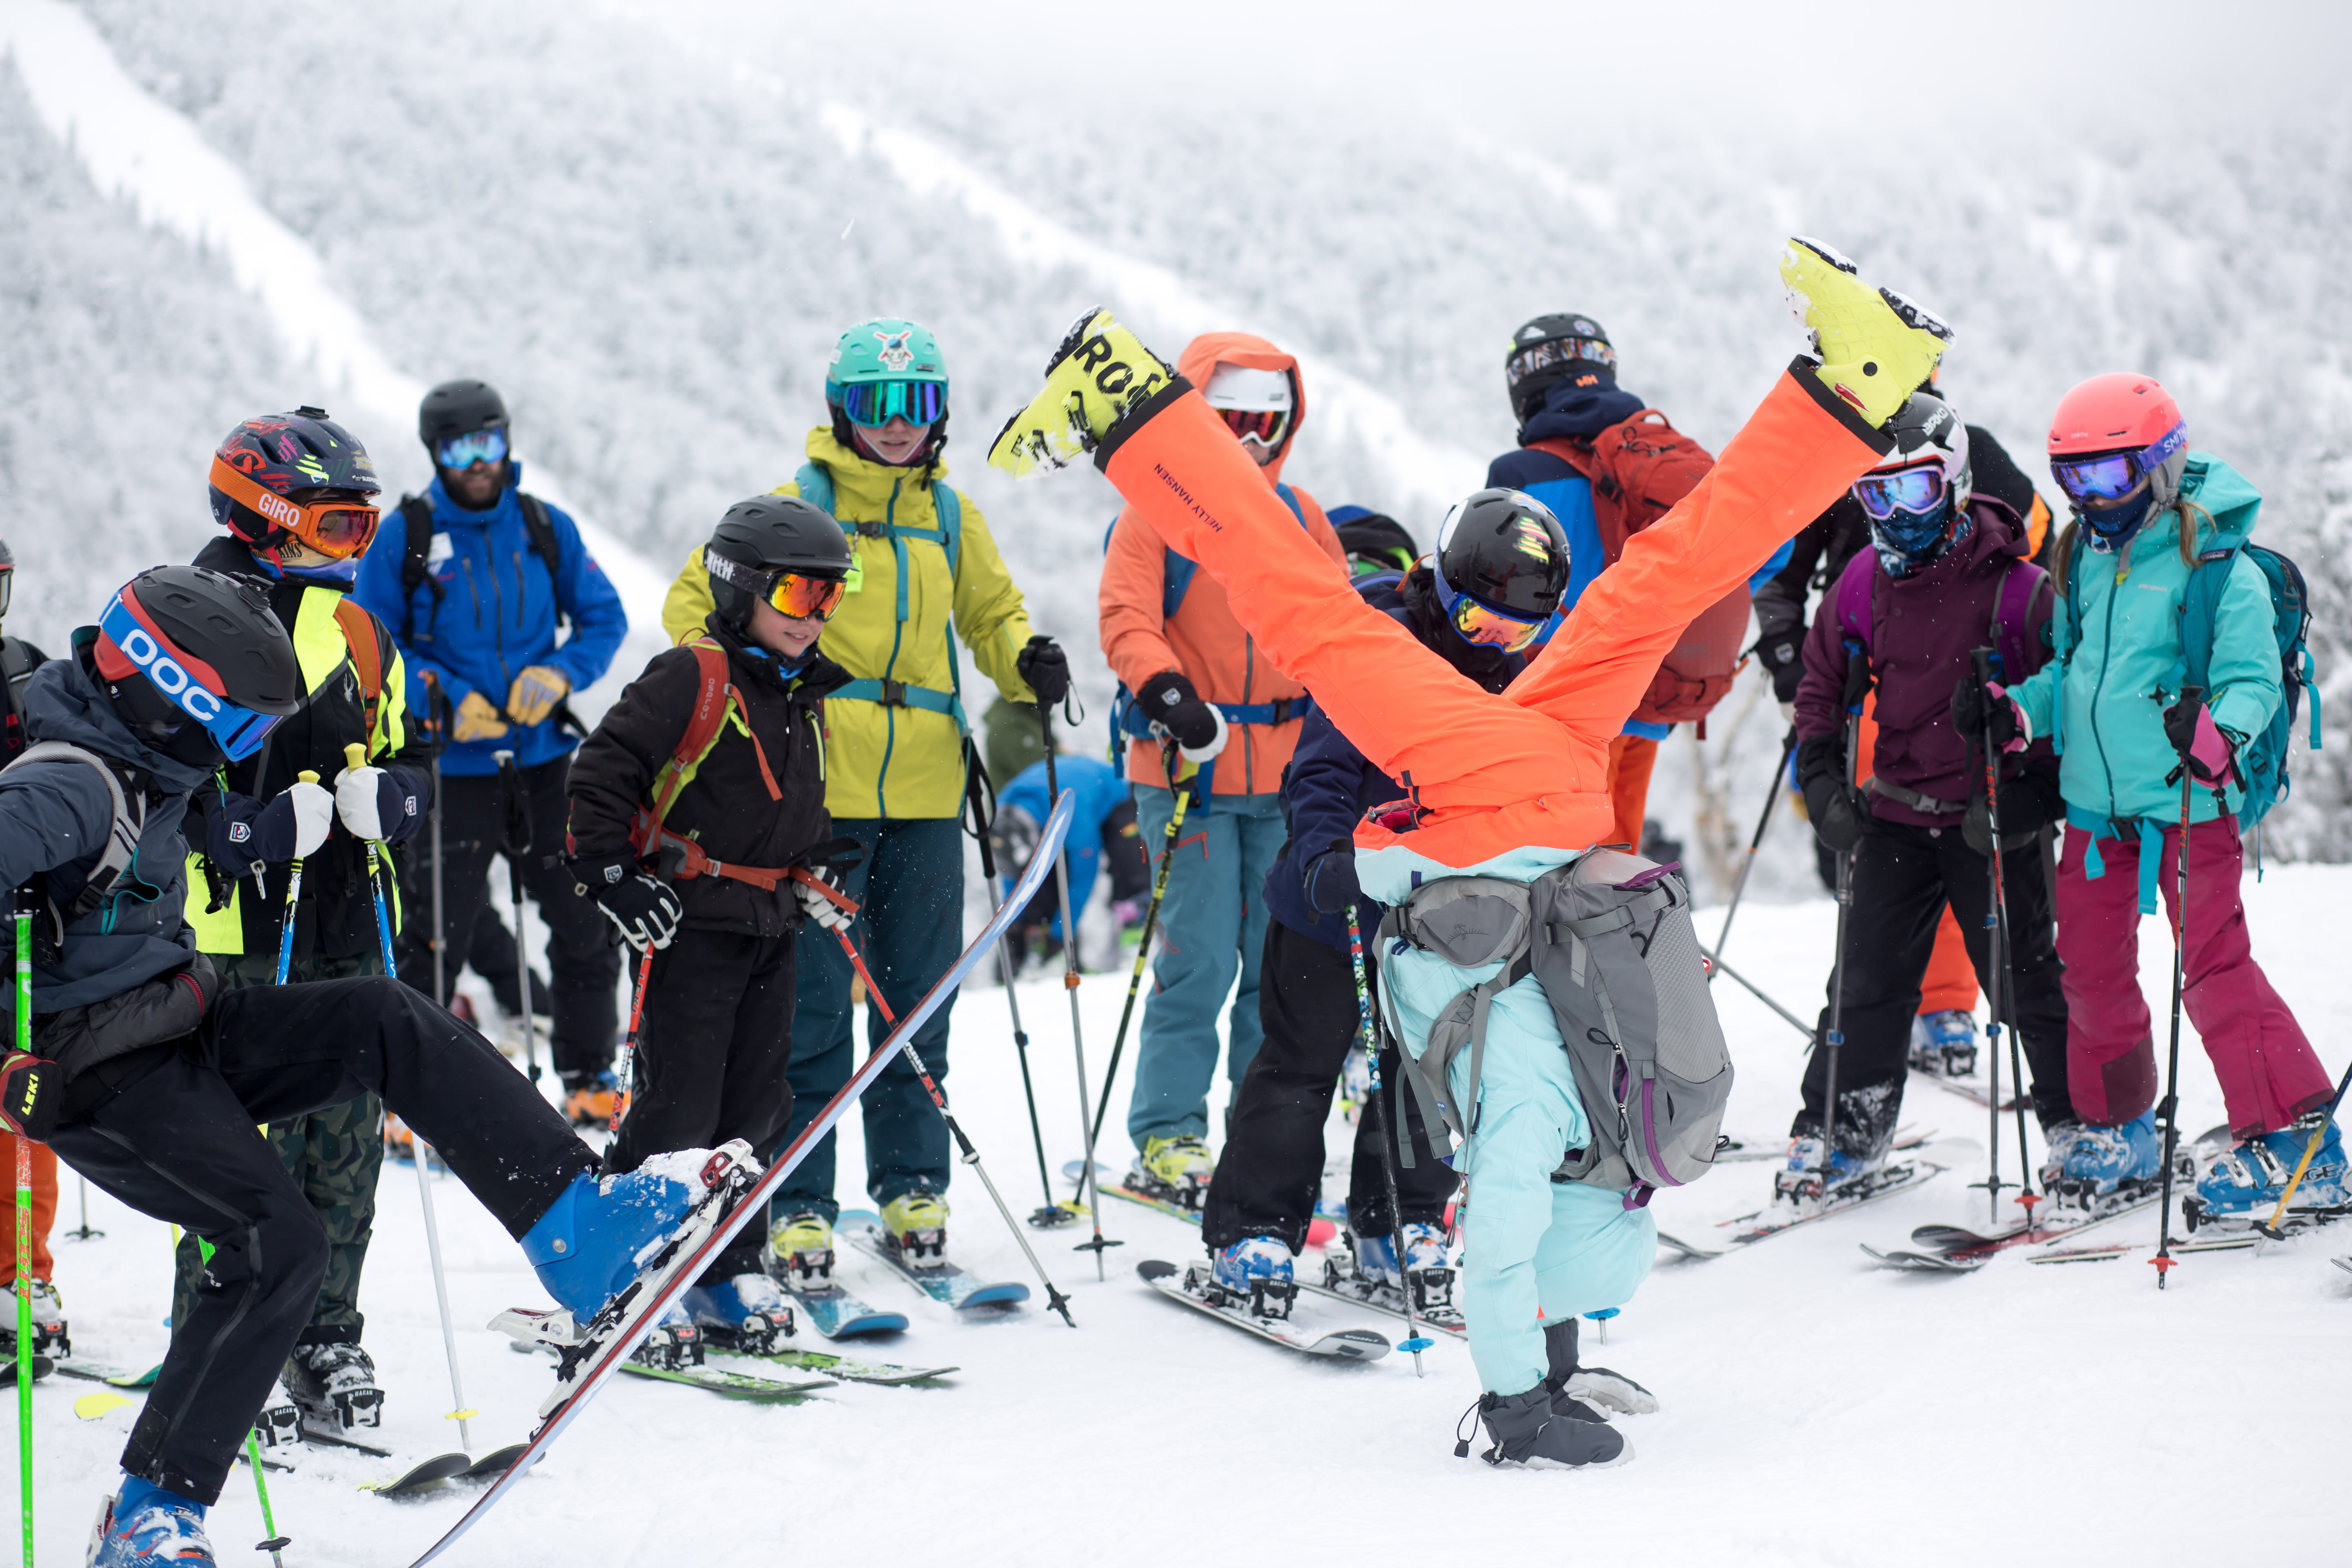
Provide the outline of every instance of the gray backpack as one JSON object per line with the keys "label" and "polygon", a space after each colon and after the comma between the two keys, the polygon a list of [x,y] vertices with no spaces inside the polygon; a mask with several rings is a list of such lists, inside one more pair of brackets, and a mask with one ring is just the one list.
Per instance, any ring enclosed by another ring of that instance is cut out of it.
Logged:
{"label": "gray backpack", "polygon": [[[1436,1016],[1422,1058],[1402,1052],[1407,1083],[1458,1139],[1475,1134],[1479,1118],[1478,1087],[1489,1010],[1496,996],[1532,973],[1550,1004],[1593,1134],[1591,1145],[1570,1152],[1552,1178],[1624,1190],[1627,1209],[1643,1206],[1658,1187],[1686,1184],[1711,1168],[1734,1076],[1690,917],[1690,896],[1676,870],[1621,850],[1595,849],[1528,883],[1486,876],[1448,877],[1424,883],[1383,918],[1379,939],[1422,948],[1459,967],[1504,966],[1491,980],[1458,994]],[[1468,1104],[1455,1104],[1447,1080],[1452,1061],[1465,1047],[1470,1053]]]}

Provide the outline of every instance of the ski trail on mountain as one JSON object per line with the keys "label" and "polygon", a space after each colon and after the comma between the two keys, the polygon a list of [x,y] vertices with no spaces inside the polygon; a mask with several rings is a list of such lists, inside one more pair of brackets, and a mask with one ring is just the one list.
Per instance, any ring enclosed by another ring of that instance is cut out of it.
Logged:
{"label": "ski trail on mountain", "polygon": [[[260,299],[293,360],[314,368],[341,404],[345,423],[365,426],[373,439],[410,429],[427,384],[398,368],[377,346],[364,319],[331,282],[323,258],[265,207],[238,167],[206,142],[192,121],[143,89],[126,73],[88,16],[62,0],[8,0],[0,6],[0,47],[11,55],[43,126],[77,157],[100,193],[129,203],[142,221],[225,258],[238,285]],[[624,600],[632,629],[612,668],[624,680],[667,644],[658,624],[668,574],[585,517],[542,465],[532,465],[532,490],[572,513],[590,551]],[[583,718],[602,710],[598,700],[581,703]]]}

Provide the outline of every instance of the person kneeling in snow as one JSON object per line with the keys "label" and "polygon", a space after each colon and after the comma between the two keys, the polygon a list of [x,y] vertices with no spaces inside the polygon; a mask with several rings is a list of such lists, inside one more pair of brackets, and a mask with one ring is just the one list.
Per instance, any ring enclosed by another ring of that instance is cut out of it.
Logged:
{"label": "person kneeling in snow", "polygon": [[[1358,596],[1301,531],[1194,390],[1101,310],[1082,318],[1048,365],[1045,389],[1000,433],[990,460],[1016,474],[1060,466],[1087,452],[1171,550],[1197,562],[1225,587],[1236,616],[1276,667],[1304,684],[1370,763],[1403,783],[1412,799],[1370,814],[1355,829],[1356,871],[1365,893],[1401,905],[1423,884],[1520,885],[1523,906],[1560,868],[1612,860],[1600,890],[1685,904],[1673,911],[1687,932],[1687,897],[1672,877],[1629,856],[1586,854],[1612,823],[1606,752],[1686,623],[1746,577],[1892,447],[1880,429],[1932,367],[1948,332],[1915,307],[1864,284],[1842,258],[1799,240],[1781,265],[1819,353],[1790,366],[1705,479],[1664,520],[1633,539],[1524,675],[1500,695],[1483,690]],[[1554,1173],[1705,1168],[1716,1142],[1712,1118],[1673,1148],[1635,1149],[1626,1129],[1596,1126],[1554,1016],[1568,1004],[1529,977],[1496,988],[1500,965],[1456,964],[1410,942],[1390,942],[1381,954],[1388,1007],[1408,1057],[1429,1058],[1436,1013],[1479,988],[1483,1046],[1454,1053],[1444,1070],[1444,1100],[1468,1111],[1469,1142],[1455,1162],[1468,1178],[1465,1310],[1492,1463],[1577,1465],[1622,1458],[1623,1440],[1554,1388],[1542,1324],[1628,1300],[1655,1252],[1642,1181],[1617,1189]],[[1660,1028],[1639,1019],[1660,1060],[1710,1041],[1727,1080],[1711,1007],[1703,1005]],[[1656,959],[1659,994],[1704,995],[1696,942]]]}

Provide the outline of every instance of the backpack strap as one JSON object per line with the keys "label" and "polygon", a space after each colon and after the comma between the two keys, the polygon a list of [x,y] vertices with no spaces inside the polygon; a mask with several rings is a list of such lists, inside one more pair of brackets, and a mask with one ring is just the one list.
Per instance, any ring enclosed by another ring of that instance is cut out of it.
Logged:
{"label": "backpack strap", "polygon": [[364,719],[364,732],[373,756],[375,741],[386,660],[385,651],[379,640],[380,624],[373,615],[347,595],[337,599],[333,612],[362,692]]}
{"label": "backpack strap", "polygon": [[69,924],[91,913],[103,901],[121,874],[131,868],[145,825],[146,797],[143,790],[139,794],[137,814],[132,815],[130,800],[114,768],[97,753],[67,742],[42,740],[28,746],[0,773],[43,762],[79,762],[97,771],[107,790],[111,817],[107,843],[80,890],[62,912],[61,925]]}
{"label": "backpack strap", "polygon": [[414,643],[415,595],[420,587],[430,586],[436,613],[446,591],[430,570],[430,542],[435,532],[433,510],[430,502],[416,495],[404,494],[397,506],[405,524],[405,543],[402,569],[404,612],[403,641]]}
{"label": "backpack strap", "polygon": [[794,476],[794,483],[802,499],[808,500],[828,514],[833,516],[835,492],[830,472],[812,460],[800,466]]}
{"label": "backpack strap", "polygon": [[562,600],[562,559],[560,542],[545,504],[540,498],[527,492],[518,492],[518,501],[523,516],[530,548],[542,561],[551,578],[551,589],[556,603],[558,635],[568,632],[571,620]]}
{"label": "backpack strap", "polygon": [[1879,574],[1874,551],[1866,548],[1852,556],[1841,574],[1833,595],[1838,626],[1846,640],[1858,643],[1866,655],[1871,651],[1876,582]]}
{"label": "backpack strap", "polygon": [[2032,562],[2012,557],[1995,592],[1987,644],[1995,649],[1998,665],[1995,676],[2005,684],[2013,684],[2026,677],[2026,641],[2032,601],[2047,574]]}
{"label": "backpack strap", "polygon": [[700,763],[715,747],[731,715],[752,744],[771,801],[780,801],[782,795],[763,752],[745,716],[740,694],[729,678],[727,653],[708,633],[698,633],[683,645],[695,652],[699,681],[695,706],[670,758],[657,773],[649,792],[649,800],[632,826],[631,840],[641,855],[651,855],[662,834],[662,825],[679,795],[694,780]]}
{"label": "backpack strap", "polygon": [[[960,569],[961,498],[951,487],[935,480],[930,487],[938,526],[922,529],[898,523],[858,521],[843,526],[865,537],[887,539],[893,547],[896,567],[895,618],[902,626],[912,617],[909,592],[910,561],[906,542],[910,539],[940,545],[953,580]],[[971,726],[961,701],[961,675],[952,616],[944,631],[950,685],[946,690],[876,678],[848,681],[827,694],[829,699],[866,701],[943,713],[953,719],[961,734],[970,734]],[[812,461],[796,471],[795,483],[803,497],[831,514],[835,492],[829,472]]]}
{"label": "backpack strap", "polygon": [[2209,687],[2210,668],[2220,604],[2239,552],[2242,539],[2200,553],[2195,567],[2190,571],[2180,611],[2181,658],[2175,683],[2176,689],[2188,686]]}

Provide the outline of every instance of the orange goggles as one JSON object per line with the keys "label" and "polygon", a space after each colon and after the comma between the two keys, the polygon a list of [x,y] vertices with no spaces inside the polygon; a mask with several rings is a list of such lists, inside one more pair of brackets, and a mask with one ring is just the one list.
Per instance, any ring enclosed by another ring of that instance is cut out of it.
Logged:
{"label": "orange goggles", "polygon": [[283,529],[305,545],[334,560],[349,559],[365,552],[375,534],[381,509],[340,500],[300,502],[257,484],[251,478],[215,457],[209,480],[214,487],[268,521]]}
{"label": "orange goggles", "polygon": [[731,561],[710,547],[705,547],[704,563],[707,573],[734,587],[762,599],[782,615],[791,618],[825,620],[835,613],[845,595],[847,586],[845,577],[815,575],[790,570],[765,571]]}

